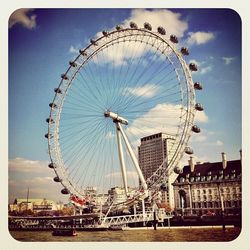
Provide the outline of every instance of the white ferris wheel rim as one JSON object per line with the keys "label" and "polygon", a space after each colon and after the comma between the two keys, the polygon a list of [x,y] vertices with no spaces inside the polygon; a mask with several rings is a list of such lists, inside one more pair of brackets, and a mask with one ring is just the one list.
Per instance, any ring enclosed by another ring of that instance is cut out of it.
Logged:
{"label": "white ferris wheel rim", "polygon": [[[74,194],[79,196],[83,195],[82,190],[73,183],[71,178],[65,169],[66,169],[61,151],[59,135],[60,118],[63,108],[65,99],[70,88],[76,76],[85,66],[90,61],[101,51],[110,46],[111,46],[121,39],[125,39],[126,43],[129,39],[137,38],[139,40],[148,37],[155,39],[158,43],[158,49],[163,51],[160,53],[164,54],[166,50],[166,47],[172,51],[171,56],[176,57],[173,59],[177,60],[181,67],[183,76],[185,77],[186,91],[187,98],[185,104],[182,105],[186,107],[185,123],[182,127],[182,133],[175,151],[170,161],[170,164],[166,168],[163,161],[157,170],[147,181],[149,188],[152,188],[160,182],[163,174],[167,169],[170,173],[178,163],[183,154],[185,147],[186,147],[191,134],[191,129],[194,119],[195,107],[195,95],[191,73],[181,54],[173,44],[158,33],[150,31],[146,29],[134,28],[126,28],[124,29],[117,30],[110,32],[108,36],[103,35],[81,51],[81,52],[71,64],[62,78],[58,88],[62,93],[56,92],[52,104],[49,117],[53,119],[53,123],[48,122],[48,145],[50,158],[51,162],[56,166],[55,171],[56,175],[60,180],[61,184],[68,190],[70,194]],[[166,56],[170,62],[172,60],[166,51]],[[78,66],[74,66],[75,63]]]}

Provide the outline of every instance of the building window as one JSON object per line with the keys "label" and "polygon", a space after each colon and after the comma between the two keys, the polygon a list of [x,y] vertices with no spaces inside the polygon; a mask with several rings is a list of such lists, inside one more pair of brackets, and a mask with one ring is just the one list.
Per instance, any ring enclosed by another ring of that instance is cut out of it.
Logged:
{"label": "building window", "polygon": [[219,204],[216,200],[214,203],[214,207],[217,208],[219,208]]}

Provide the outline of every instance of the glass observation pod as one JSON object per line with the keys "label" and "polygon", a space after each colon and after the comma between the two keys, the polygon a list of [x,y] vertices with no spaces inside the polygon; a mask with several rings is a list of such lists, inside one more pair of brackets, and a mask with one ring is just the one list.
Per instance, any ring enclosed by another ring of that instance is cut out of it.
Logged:
{"label": "glass observation pod", "polygon": [[55,164],[52,163],[48,164],[48,166],[49,168],[54,169],[55,168]]}
{"label": "glass observation pod", "polygon": [[77,63],[73,61],[71,61],[69,62],[70,66],[75,67],[77,66]]}
{"label": "glass observation pod", "polygon": [[61,182],[62,180],[57,176],[52,179],[56,182]]}
{"label": "glass observation pod", "polygon": [[200,129],[197,125],[193,125],[192,127],[192,131],[196,133],[200,133],[201,130]]}
{"label": "glass observation pod", "polygon": [[204,109],[202,105],[203,104],[197,103],[195,105],[195,109],[199,111],[203,111]]}
{"label": "glass observation pod", "polygon": [[177,36],[173,35],[170,36],[170,41],[174,43],[178,43],[178,39]]}
{"label": "glass observation pod", "polygon": [[104,36],[108,36],[109,32],[108,34],[108,31],[104,31],[106,30],[102,31],[102,33]]}
{"label": "glass observation pod", "polygon": [[189,56],[189,51],[186,47],[182,47],[181,50],[181,52],[182,54],[187,56],[188,54]]}
{"label": "glass observation pod", "polygon": [[66,195],[70,193],[68,189],[66,188],[65,188],[61,190],[61,193]]}
{"label": "glass observation pod", "polygon": [[152,30],[152,28],[151,24],[150,24],[146,22],[144,24],[144,28],[150,31]]}
{"label": "glass observation pod", "polygon": [[53,118],[49,117],[51,118],[47,118],[46,121],[48,123],[53,124],[54,122]]}
{"label": "glass observation pod", "polygon": [[130,22],[130,27],[132,28],[136,28],[137,30],[138,27],[136,23],[132,22]]}
{"label": "glass observation pod", "polygon": [[67,75],[65,74],[61,74],[61,78],[64,80],[68,80],[69,79]]}
{"label": "glass observation pod", "polygon": [[87,56],[87,52],[86,54],[85,49],[80,49],[79,52],[81,55],[86,56]]}
{"label": "glass observation pod", "polygon": [[185,149],[185,153],[190,155],[194,153],[192,148],[190,147],[186,147]]}
{"label": "glass observation pod", "polygon": [[122,29],[124,28],[120,25],[117,25],[116,28],[117,32],[118,31]]}
{"label": "glass observation pod", "polygon": [[49,107],[53,108],[57,108],[57,105],[55,103],[51,103],[50,102]]}
{"label": "glass observation pod", "polygon": [[202,84],[198,82],[195,82],[194,85],[194,89],[198,90],[202,90]]}
{"label": "glass observation pod", "polygon": [[178,174],[182,173],[182,171],[179,167],[175,167],[174,170],[175,173]]}
{"label": "glass observation pod", "polygon": [[168,188],[167,187],[165,183],[162,183],[160,187],[161,190],[166,191],[167,191]]}
{"label": "glass observation pod", "polygon": [[97,46],[98,44],[95,40],[91,39],[90,38],[90,43],[93,45]]}
{"label": "glass observation pod", "polygon": [[50,139],[48,138],[53,138],[53,135],[51,134],[46,133],[45,136],[45,138]]}
{"label": "glass observation pod", "polygon": [[160,35],[165,35],[166,34],[166,30],[162,27],[161,26],[157,28],[158,33],[162,34]]}
{"label": "glass observation pod", "polygon": [[60,94],[62,94],[62,92],[60,88],[54,88],[54,92]]}
{"label": "glass observation pod", "polygon": [[196,64],[194,63],[190,63],[189,65],[189,69],[192,71],[197,71],[198,69]]}

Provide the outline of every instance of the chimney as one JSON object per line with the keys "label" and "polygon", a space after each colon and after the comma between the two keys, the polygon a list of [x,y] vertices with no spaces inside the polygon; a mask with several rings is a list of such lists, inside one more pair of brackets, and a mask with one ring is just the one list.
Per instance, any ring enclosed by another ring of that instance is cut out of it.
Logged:
{"label": "chimney", "polygon": [[194,163],[193,158],[191,155],[190,158],[188,161],[190,167],[190,171],[193,172],[194,172],[194,167],[195,167]]}
{"label": "chimney", "polygon": [[221,154],[222,154],[222,163],[223,169],[226,169],[227,165],[226,155],[223,151]]}

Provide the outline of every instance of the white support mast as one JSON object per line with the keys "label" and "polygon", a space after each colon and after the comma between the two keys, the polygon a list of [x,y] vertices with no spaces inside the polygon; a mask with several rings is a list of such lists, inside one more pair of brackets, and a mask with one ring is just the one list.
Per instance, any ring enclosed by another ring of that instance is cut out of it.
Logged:
{"label": "white support mast", "polygon": [[127,177],[125,165],[124,161],[124,157],[122,147],[120,132],[121,134],[120,129],[118,125],[118,121],[116,124],[117,141],[118,147],[118,151],[122,173],[123,182],[126,196],[128,196],[128,192]]}
{"label": "white support mast", "polygon": [[119,123],[117,124],[121,132],[122,136],[124,140],[128,151],[131,158],[136,169],[138,175],[140,179],[145,192],[147,191],[147,185],[141,170],[140,168],[136,157],[129,142],[127,137],[120,124]]}
{"label": "white support mast", "polygon": [[128,125],[128,120],[127,120],[115,113],[110,111],[103,112],[105,117],[110,117],[116,125],[118,148],[120,163],[122,171],[123,180],[126,194],[127,194],[127,182],[126,169],[124,161],[120,134],[121,134],[124,141],[129,154],[136,170],[142,185],[145,194],[147,195],[148,190],[147,189],[147,184],[141,170],[139,166],[138,161],[131,146],[125,133],[121,125],[121,124]]}

